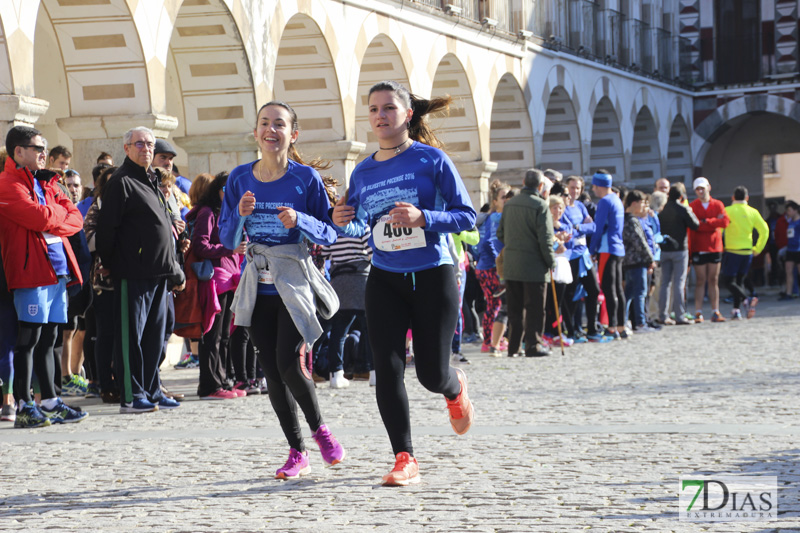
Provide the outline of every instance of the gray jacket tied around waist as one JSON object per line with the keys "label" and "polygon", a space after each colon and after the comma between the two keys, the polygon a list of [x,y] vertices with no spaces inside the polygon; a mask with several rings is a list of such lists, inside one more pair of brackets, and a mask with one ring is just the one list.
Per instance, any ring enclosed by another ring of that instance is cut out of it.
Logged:
{"label": "gray jacket tied around waist", "polygon": [[333,288],[315,266],[312,261],[305,242],[294,244],[270,246],[253,243],[248,244],[246,255],[247,263],[232,302],[232,310],[235,314],[234,325],[250,327],[258,291],[259,270],[267,268],[272,272],[275,286],[295,325],[307,344],[313,344],[321,335],[323,330],[316,315],[317,311],[325,320],[330,318],[339,310],[339,300]]}

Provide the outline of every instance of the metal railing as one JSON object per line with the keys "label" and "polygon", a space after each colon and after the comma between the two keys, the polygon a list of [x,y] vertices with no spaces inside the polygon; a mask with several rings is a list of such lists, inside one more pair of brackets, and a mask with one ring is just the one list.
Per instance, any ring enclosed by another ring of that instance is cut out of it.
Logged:
{"label": "metal railing", "polygon": [[[412,0],[412,5],[426,6],[452,13],[448,6],[457,7],[456,17],[480,23],[490,18],[493,31],[503,31],[513,35],[522,30],[530,31],[536,40],[547,47],[567,52],[660,79],[667,82],[685,85],[705,84],[714,79],[713,62],[701,60],[701,50],[692,47],[688,39],[675,36],[668,30],[658,27],[652,27],[645,21],[630,18],[615,9],[603,9],[600,0]],[[764,56],[763,72],[776,72],[775,59]]]}

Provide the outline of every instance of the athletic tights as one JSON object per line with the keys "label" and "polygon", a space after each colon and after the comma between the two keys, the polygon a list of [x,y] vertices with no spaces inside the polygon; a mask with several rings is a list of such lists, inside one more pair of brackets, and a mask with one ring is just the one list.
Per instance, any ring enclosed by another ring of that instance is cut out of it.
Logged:
{"label": "athletic tights", "polygon": [[323,423],[318,404],[313,381],[305,368],[305,359],[301,360],[297,349],[303,339],[279,295],[258,295],[253,313],[251,326],[248,330],[250,337],[258,351],[258,358],[267,380],[269,397],[282,429],[290,446],[301,452],[305,450],[297,413],[298,403],[312,431],[315,432]]}
{"label": "athletic tights", "polygon": [[448,399],[456,399],[461,389],[455,369],[450,367],[451,344],[459,312],[459,294],[452,265],[443,265],[414,273],[393,273],[373,267],[369,275],[366,288],[366,315],[376,374],[376,393],[378,406],[395,455],[404,451],[413,455],[408,398],[404,381],[406,332],[412,329],[416,373],[421,384],[431,392],[442,394]]}

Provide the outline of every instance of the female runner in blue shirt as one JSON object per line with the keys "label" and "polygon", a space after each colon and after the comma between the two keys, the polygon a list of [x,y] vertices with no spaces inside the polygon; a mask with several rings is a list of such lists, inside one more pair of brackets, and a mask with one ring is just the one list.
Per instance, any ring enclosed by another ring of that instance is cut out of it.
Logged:
{"label": "female runner in blue shirt", "polygon": [[371,88],[368,101],[370,125],[381,148],[357,166],[352,174],[347,199],[337,202],[332,218],[344,235],[358,237],[368,224],[372,229],[373,264],[366,287],[366,315],[376,374],[376,393],[379,409],[390,439],[396,462],[393,470],[383,478],[384,485],[406,485],[419,482],[419,468],[412,448],[408,399],[404,383],[406,331],[412,329],[417,375],[424,388],[445,396],[452,426],[457,435],[466,433],[472,424],[473,408],[467,394],[467,381],[463,370],[450,367],[450,347],[459,311],[459,295],[451,256],[448,251],[447,234],[472,229],[477,217],[460,176],[423,117],[447,107],[451,99],[423,100],[412,95],[396,82],[380,82]]}
{"label": "female runner in blue shirt", "polygon": [[[261,107],[254,133],[262,155],[262,159],[236,167],[229,175],[219,220],[220,240],[226,247],[243,241],[244,231],[249,239],[248,259],[253,246],[262,245],[268,247],[303,243],[305,238],[319,244],[330,245],[337,239],[335,230],[327,223],[330,204],[322,181],[315,167],[322,168],[317,161],[305,165],[294,147],[299,134],[296,114],[288,104],[272,101]],[[346,453],[324,424],[320,412],[313,382],[305,365],[305,341],[274,282],[286,272],[258,271],[257,295],[239,295],[245,288],[244,277],[237,290],[237,297],[255,298],[249,334],[258,351],[259,360],[267,380],[270,400],[291,448],[287,463],[276,472],[276,479],[296,478],[309,472],[309,459],[305,449],[298,420],[296,405],[300,406],[326,463],[335,464],[343,460]],[[307,249],[303,244],[297,248],[308,258]],[[310,321],[317,317],[306,317]]]}

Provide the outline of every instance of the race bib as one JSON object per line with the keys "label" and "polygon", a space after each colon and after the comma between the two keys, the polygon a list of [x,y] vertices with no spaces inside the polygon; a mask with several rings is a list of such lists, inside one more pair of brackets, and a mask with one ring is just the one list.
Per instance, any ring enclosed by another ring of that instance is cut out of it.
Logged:
{"label": "race bib", "polygon": [[57,244],[62,242],[61,238],[57,236],[55,236],[47,232],[42,233],[45,239],[47,244],[50,245]]}
{"label": "race bib", "polygon": [[576,238],[573,240],[574,246],[586,246],[587,242],[585,235],[580,237]]}
{"label": "race bib", "polygon": [[266,269],[258,270],[259,277],[258,282],[264,284],[274,284],[273,276],[270,271]]}
{"label": "race bib", "polygon": [[390,252],[418,248],[422,248],[426,246],[426,241],[423,228],[406,228],[392,227],[391,223],[392,217],[389,215],[383,215],[372,229],[374,245],[380,250]]}
{"label": "race bib", "polygon": [[789,239],[793,239],[795,235],[795,228],[793,227],[789,227],[787,230],[787,238]]}

